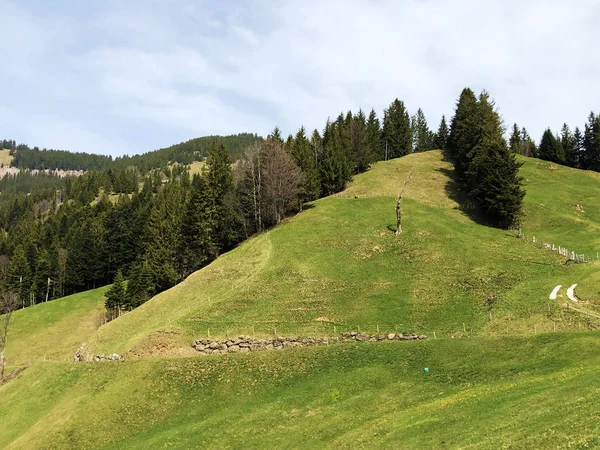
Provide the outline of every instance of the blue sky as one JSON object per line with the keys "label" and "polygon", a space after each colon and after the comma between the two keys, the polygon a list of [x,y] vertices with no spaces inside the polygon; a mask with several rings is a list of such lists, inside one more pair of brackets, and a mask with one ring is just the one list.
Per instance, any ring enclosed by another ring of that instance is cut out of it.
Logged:
{"label": "blue sky", "polygon": [[0,138],[10,138],[32,145],[115,155],[141,153],[202,135],[252,132],[265,135],[277,125],[287,134],[302,126],[321,129],[329,116],[334,117],[342,110],[375,109],[379,115],[395,97],[404,100],[411,113],[421,107],[435,130],[443,113],[451,117],[455,102],[463,86],[490,91],[507,125],[516,122],[528,128],[537,141],[547,125],[557,131],[563,123],[582,126],[590,110],[600,112],[600,4],[595,1],[450,1],[438,0],[406,1],[367,0],[239,1],[128,0],[0,1],[2,23],[0,87]]}

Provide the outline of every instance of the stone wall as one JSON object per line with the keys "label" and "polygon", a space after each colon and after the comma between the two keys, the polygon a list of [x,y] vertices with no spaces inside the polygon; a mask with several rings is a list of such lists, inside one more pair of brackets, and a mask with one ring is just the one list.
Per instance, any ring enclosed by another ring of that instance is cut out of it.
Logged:
{"label": "stone wall", "polygon": [[348,333],[343,333],[338,337],[285,337],[263,338],[255,338],[247,336],[241,336],[233,338],[221,339],[198,339],[194,341],[192,345],[201,355],[235,353],[242,353],[254,351],[275,350],[280,350],[288,348],[314,346],[353,342],[369,342],[403,340],[417,340],[426,339],[427,337],[423,335],[395,333],[374,335],[356,332],[350,332]]}

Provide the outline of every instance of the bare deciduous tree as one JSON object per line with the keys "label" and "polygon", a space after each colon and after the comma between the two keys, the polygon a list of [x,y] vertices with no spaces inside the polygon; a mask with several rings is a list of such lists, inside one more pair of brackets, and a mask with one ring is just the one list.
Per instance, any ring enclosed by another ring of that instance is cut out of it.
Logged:
{"label": "bare deciduous tree", "polygon": [[280,142],[272,139],[269,139],[263,143],[261,164],[262,168],[262,174],[261,185],[263,194],[262,199],[265,210],[271,214],[273,223],[278,224],[295,201],[297,201],[304,179],[302,172],[296,164],[290,154],[285,150]]}
{"label": "bare deciduous tree", "polygon": [[411,170],[408,177],[405,181],[402,189],[398,195],[396,203],[396,231],[395,236],[398,237],[402,232],[401,222],[402,218],[401,204],[402,196],[407,186],[411,180],[413,171]]}
{"label": "bare deciduous tree", "polygon": [[13,312],[17,309],[18,301],[18,294],[15,292],[10,292],[6,291],[0,297],[0,314],[1,312],[0,321],[0,381],[4,383],[5,377],[5,352],[11,316]]}

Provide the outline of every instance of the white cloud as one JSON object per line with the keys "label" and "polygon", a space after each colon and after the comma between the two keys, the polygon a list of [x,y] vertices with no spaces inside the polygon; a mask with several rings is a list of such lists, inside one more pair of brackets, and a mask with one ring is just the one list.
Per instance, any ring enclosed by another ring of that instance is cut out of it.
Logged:
{"label": "white cloud", "polygon": [[[187,2],[127,2],[127,7],[115,2],[82,18],[73,18],[66,12],[54,11],[51,20],[33,7],[26,11],[0,2],[0,11],[11,9],[18,29],[28,30],[28,38],[12,49],[21,78],[12,70],[0,76],[3,85],[14,83],[23,91],[31,89],[37,93],[15,107],[23,118],[25,109],[40,110],[38,124],[47,116],[49,123],[80,121],[79,150],[100,150],[92,135],[115,141],[113,148],[145,151],[199,135],[248,131],[266,134],[277,124],[286,132],[294,132],[300,125],[321,130],[328,116],[335,117],[341,110],[374,109],[379,113],[396,97],[405,101],[411,112],[422,106],[434,129],[442,114],[451,115],[458,93],[466,84],[477,90],[486,89],[492,94],[507,123],[518,122],[538,137],[547,125],[557,130],[564,120],[573,126],[583,123],[589,111],[598,108],[600,90],[595,79],[600,67],[597,47],[599,10],[595,2],[511,1],[489,4],[473,1],[303,1],[235,3]],[[33,135],[41,140],[31,144],[53,146],[53,135],[38,132],[15,137],[26,142]],[[8,120],[6,134],[22,130],[14,120]],[[52,24],[71,24],[68,32]],[[37,87],[48,86],[47,93]]]}

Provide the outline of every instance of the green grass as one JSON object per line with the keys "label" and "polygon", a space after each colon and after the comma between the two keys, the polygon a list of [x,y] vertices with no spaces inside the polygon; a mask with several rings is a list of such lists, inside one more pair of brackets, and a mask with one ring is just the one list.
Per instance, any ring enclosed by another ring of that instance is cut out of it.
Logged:
{"label": "green grass", "polygon": [[104,300],[103,295],[107,288],[99,288],[45,303],[41,303],[13,313],[10,325],[7,349],[7,357],[10,364],[18,365],[30,363],[36,360],[69,361],[81,343],[89,343],[89,340],[100,325],[101,315],[104,310]]}
{"label": "green grass", "polygon": [[[128,351],[180,355],[188,353],[190,340],[197,336],[236,334],[325,334],[358,328],[368,331],[414,331],[444,335],[505,335],[541,331],[579,329],[590,325],[579,315],[565,309],[567,287],[576,282],[586,303],[580,306],[593,313],[597,311],[600,263],[565,265],[565,259],[515,237],[514,233],[480,225],[463,212],[452,198],[451,166],[434,151],[377,164],[341,194],[320,200],[284,224],[250,240],[131,313],[99,329],[95,345],[99,353]],[[600,205],[600,179],[587,173],[564,168],[553,170],[540,166],[536,160],[528,160],[522,170],[527,186],[524,232],[562,246],[573,246],[585,236],[592,236],[577,252],[600,248],[597,235],[592,233]],[[412,169],[414,174],[403,201],[403,234],[398,240],[393,236],[395,195]],[[536,206],[544,196],[556,198],[557,207],[543,209]],[[549,294],[557,283],[566,286],[557,301],[548,301]],[[584,220],[579,214],[571,205],[582,204],[587,208]],[[496,296],[491,309],[487,304],[488,295]]]}
{"label": "green grass", "polygon": [[[597,386],[600,352],[597,330],[600,305],[600,261],[575,265],[510,233],[475,222],[455,201],[451,167],[436,151],[376,164],[340,194],[320,200],[280,226],[256,236],[137,309],[97,329],[97,317],[103,306],[103,288],[16,312],[7,355],[10,366],[37,361],[0,389],[0,448],[288,448],[590,448],[600,446],[600,391]],[[600,248],[600,176],[524,158],[521,173],[526,181],[525,218],[522,230],[525,235],[591,255]],[[331,334],[354,329],[370,332],[414,331],[430,335],[429,341],[353,344],[198,358],[189,343],[196,337],[241,334]],[[112,363],[67,363],[83,341],[96,353],[123,353],[128,361]],[[403,198],[403,235],[394,239],[395,196],[411,170],[414,177]],[[565,298],[565,288],[576,282],[582,303],[574,304]],[[548,301],[549,292],[558,284],[565,286],[557,301]],[[495,295],[494,305],[487,305],[487,295]]]}
{"label": "green grass", "polygon": [[12,160],[12,156],[9,154],[10,150],[6,149],[0,149],[0,164],[2,164],[6,166],[9,166]]}
{"label": "green grass", "polygon": [[118,363],[38,363],[0,389],[3,407],[0,411],[0,448],[408,448],[591,448],[600,445],[600,391],[597,386],[597,374],[600,369],[600,348],[597,335],[556,333],[533,337],[475,338],[449,339],[425,342],[343,345],[251,354],[193,358],[142,360]]}

